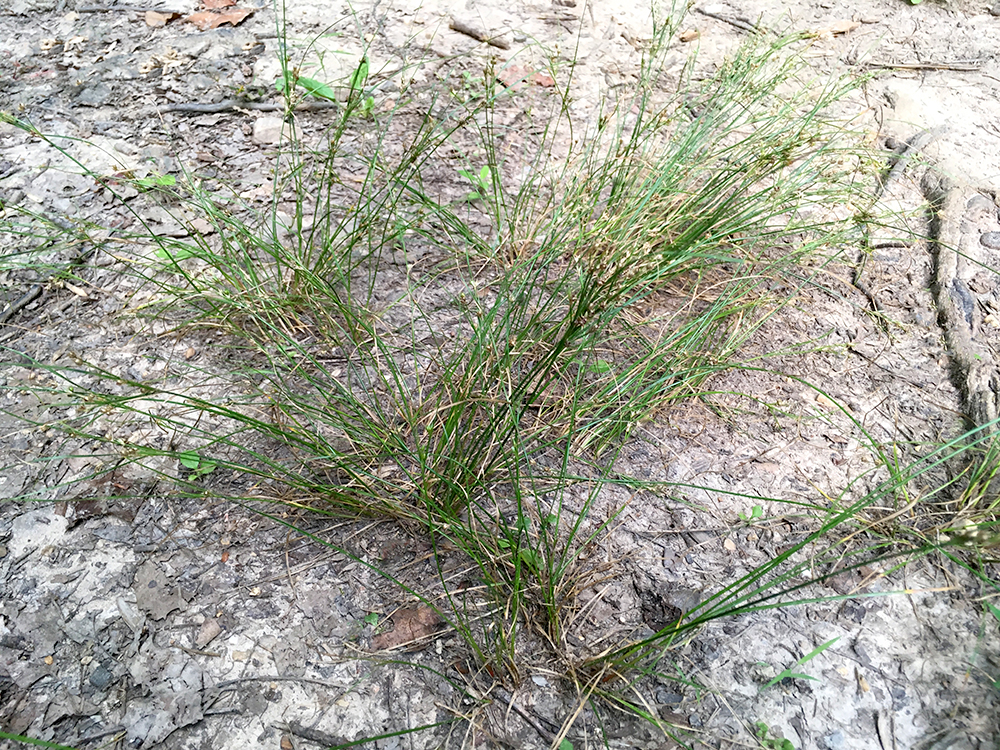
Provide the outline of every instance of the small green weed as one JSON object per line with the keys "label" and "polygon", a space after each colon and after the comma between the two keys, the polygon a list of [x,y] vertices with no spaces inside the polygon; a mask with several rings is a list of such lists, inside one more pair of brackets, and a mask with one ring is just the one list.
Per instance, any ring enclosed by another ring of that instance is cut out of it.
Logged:
{"label": "small green weed", "polygon": [[816,678],[806,674],[794,672],[795,668],[808,662],[833,645],[840,639],[837,637],[817,647],[810,652],[799,659],[792,665],[784,670],[759,689],[761,692],[786,679],[803,679],[816,681]]}
{"label": "small green weed", "polygon": [[795,750],[794,744],[788,739],[773,736],[773,733],[765,722],[761,721],[757,721],[754,725],[754,729],[755,737],[762,748],[769,750]]}
{"label": "small green weed", "polygon": [[483,199],[493,192],[494,176],[490,167],[484,165],[478,173],[465,169],[459,169],[458,174],[468,180],[476,188],[466,196],[466,201],[473,201]]}
{"label": "small green weed", "polygon": [[210,460],[205,459],[197,451],[187,451],[176,454],[181,466],[189,470],[189,480],[193,481],[204,477],[213,472],[217,468],[217,464]]}
{"label": "small green weed", "polygon": [[285,96],[289,96],[297,88],[301,88],[307,96],[311,96],[318,99],[332,101],[336,101],[336,91],[327,84],[312,78],[300,75],[297,70],[291,70],[276,79],[275,84],[276,89]]}

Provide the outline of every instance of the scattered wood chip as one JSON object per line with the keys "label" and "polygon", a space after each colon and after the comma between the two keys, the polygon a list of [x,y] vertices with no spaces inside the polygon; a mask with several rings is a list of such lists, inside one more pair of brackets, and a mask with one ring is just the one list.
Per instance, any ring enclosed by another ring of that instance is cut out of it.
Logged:
{"label": "scattered wood chip", "polygon": [[180,13],[170,12],[160,12],[151,10],[147,10],[144,15],[144,19],[147,26],[154,28],[163,27],[172,20],[180,17]]}
{"label": "scattered wood chip", "polygon": [[208,11],[200,12],[189,15],[184,20],[191,23],[196,26],[199,30],[204,31],[217,28],[222,25],[229,24],[236,26],[253,13],[255,9],[249,8],[234,8],[231,10],[220,13]]}
{"label": "scattered wood chip", "polygon": [[832,411],[837,411],[838,409],[836,402],[821,393],[816,395],[816,403],[826,409]]}
{"label": "scattered wood chip", "polygon": [[81,288],[69,282],[64,281],[63,286],[69,291],[80,298],[87,299],[89,298],[89,294]]}
{"label": "scattered wood chip", "polygon": [[438,614],[428,606],[419,606],[414,608],[404,608],[397,611],[391,618],[394,624],[393,630],[379,635],[372,639],[372,647],[377,650],[391,649],[403,644],[409,644],[432,635],[440,629],[442,621]]}
{"label": "scattered wood chip", "polygon": [[695,40],[700,37],[700,32],[696,29],[689,29],[680,33],[678,37],[679,41],[683,43],[687,43]]}
{"label": "scattered wood chip", "polygon": [[862,694],[867,693],[871,690],[870,686],[866,679],[856,667],[855,669],[855,674],[857,681],[859,690]]}
{"label": "scattered wood chip", "polygon": [[835,36],[846,34],[861,26],[860,22],[845,20],[832,22],[830,25],[813,32],[816,37],[821,38],[831,38]]}
{"label": "scattered wood chip", "polygon": [[203,648],[223,631],[217,620],[213,618],[205,621],[201,626],[195,640],[196,648]]}

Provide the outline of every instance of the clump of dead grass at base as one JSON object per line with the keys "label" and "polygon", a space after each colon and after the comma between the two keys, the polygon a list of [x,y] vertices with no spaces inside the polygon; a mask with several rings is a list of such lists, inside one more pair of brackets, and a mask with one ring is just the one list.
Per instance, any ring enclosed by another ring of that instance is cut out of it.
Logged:
{"label": "clump of dead grass at base", "polygon": [[[132,379],[82,361],[73,368],[42,366],[63,383],[65,417],[54,425],[105,462],[84,479],[134,464],[196,496],[221,496],[245,503],[249,495],[210,481],[214,472],[256,479],[256,498],[325,513],[398,518],[430,541],[437,561],[445,550],[462,552],[479,583],[473,598],[437,565],[437,582],[422,589],[374,562],[362,560],[405,593],[438,611],[462,639],[482,679],[515,685],[540,661],[559,664],[584,704],[598,696],[662,726],[635,686],[658,669],[663,656],[711,619],[788,604],[803,588],[796,552],[808,551],[813,564],[843,553],[833,540],[862,508],[913,480],[910,470],[828,518],[799,546],[718,592],[672,628],[579,659],[565,647],[566,627],[579,610],[576,593],[614,570],[584,553],[615,521],[615,512],[594,519],[592,511],[604,487],[630,481],[614,475],[615,456],[636,427],[680,400],[699,396],[714,373],[733,365],[747,336],[861,234],[858,223],[869,208],[874,159],[859,136],[829,112],[858,82],[812,80],[801,58],[803,39],[753,38],[707,81],[695,82],[686,70],[675,93],[662,105],[662,56],[673,26],[661,27],[635,89],[612,100],[555,170],[546,156],[573,123],[570,84],[542,103],[551,107],[527,171],[505,160],[493,115],[513,102],[487,63],[482,96],[450,109],[442,96],[424,94],[436,113],[400,142],[404,108],[371,120],[366,100],[378,90],[355,86],[319,149],[296,140],[274,167],[274,203],[256,215],[220,185],[187,173],[177,183],[139,184],[146,197],[205,222],[182,238],[157,237],[126,202],[142,229],[104,242],[146,290],[160,327],[221,330],[240,353],[224,393]],[[478,138],[485,176],[476,199],[457,203],[432,199],[431,171],[447,143]],[[219,367],[201,376],[191,368],[179,374],[189,381],[223,378]],[[60,145],[29,125],[7,117],[59,149]],[[417,246],[428,253],[419,263],[406,260]]]}

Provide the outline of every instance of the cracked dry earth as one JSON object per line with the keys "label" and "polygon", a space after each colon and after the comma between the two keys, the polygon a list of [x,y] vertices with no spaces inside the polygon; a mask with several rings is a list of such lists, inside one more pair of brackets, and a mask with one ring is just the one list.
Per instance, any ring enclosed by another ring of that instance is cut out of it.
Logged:
{"label": "cracked dry earth", "polygon": [[[41,271],[4,271],[5,308],[32,296],[3,322],[1,495],[8,499],[47,483],[53,503],[0,504],[0,730],[76,747],[285,748],[330,747],[381,736],[364,747],[415,748],[476,746],[545,747],[576,709],[572,692],[550,664],[535,664],[512,695],[498,689],[485,704],[467,695],[454,633],[420,621],[410,601],[361,562],[368,561],[419,577],[428,573],[425,547],[388,523],[339,522],[297,514],[283,519],[350,552],[344,555],[247,508],[176,498],[133,466],[68,499],[58,483],[89,468],[86,456],[40,465],[30,459],[52,454],[56,435],[17,420],[16,414],[42,424],[62,416],[58,406],[26,395],[25,386],[46,377],[25,362],[65,363],[75,353],[137,380],[160,377],[176,362],[202,361],[207,371],[225,367],[226,349],[206,335],[155,336],[127,314],[134,290],[121,288],[112,257],[79,258],[87,288],[56,288]],[[701,70],[707,70],[752,27],[822,31],[808,53],[818,72],[867,67],[874,75],[851,105],[862,128],[909,161],[880,197],[924,236],[937,232],[939,244],[874,238],[862,281],[891,323],[888,331],[869,313],[867,297],[846,281],[832,292],[806,291],[750,341],[749,352],[789,350],[804,341],[822,345],[772,363],[790,377],[743,371],[719,376],[718,396],[713,409],[689,403],[642,427],[619,459],[625,474],[702,486],[668,498],[610,489],[599,500],[594,517],[626,506],[598,554],[619,562],[616,576],[584,593],[571,643],[658,629],[724,581],[735,580],[810,530],[810,520],[767,502],[761,524],[739,523],[749,495],[813,503],[820,493],[862,492],[879,477],[854,423],[828,402],[835,400],[879,442],[910,452],[960,435],[966,422],[996,415],[996,319],[1000,241],[1000,19],[985,4],[777,2],[699,4],[683,27],[698,32]],[[820,601],[714,621],[669,660],[686,682],[652,681],[643,687],[650,709],[690,733],[688,743],[717,748],[757,746],[752,726],[759,721],[797,748],[971,750],[1000,747],[1000,636],[976,599],[985,592],[958,566],[929,557],[901,571],[871,569],[830,577],[816,598],[907,590],[909,594]],[[139,175],[211,168],[225,174],[245,200],[268,200],[267,164],[279,138],[274,111],[212,106],[252,92],[271,103],[278,68],[274,13],[268,5],[231,24],[203,30],[179,19],[198,10],[190,0],[112,8],[83,0],[2,0],[0,10],[0,106],[52,133],[95,143],[74,152],[99,174],[130,167]],[[367,39],[373,72],[423,57],[428,81],[480,70],[487,55],[509,59],[532,40],[577,57],[575,117],[599,112],[601,91],[634,77],[651,23],[642,4],[385,0],[361,7],[295,0],[286,8],[291,37],[320,40],[327,81],[349,77]],[[127,221],[126,213],[87,178],[72,173],[41,143],[6,125],[0,131],[0,199],[66,220]],[[671,748],[679,744],[613,708],[585,707],[569,728],[572,747]],[[429,635],[416,651],[379,653],[385,619]],[[783,669],[835,637],[835,644],[798,669],[813,676],[759,689]],[[507,47],[487,46],[452,28],[459,21],[494,36]],[[325,127],[319,108],[298,119],[307,136]],[[681,66],[691,47],[677,41],[669,64]],[[169,216],[149,214],[143,218],[169,233]],[[31,238],[6,238],[11,253]],[[822,398],[793,377],[822,387]],[[133,490],[130,501],[106,499]]]}

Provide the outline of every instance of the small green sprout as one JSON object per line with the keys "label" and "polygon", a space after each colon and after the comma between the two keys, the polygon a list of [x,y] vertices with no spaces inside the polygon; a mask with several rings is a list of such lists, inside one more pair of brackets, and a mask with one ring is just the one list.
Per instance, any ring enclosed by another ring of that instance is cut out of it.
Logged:
{"label": "small green sprout", "polygon": [[754,725],[754,731],[756,738],[762,747],[768,750],[795,750],[793,743],[789,739],[773,736],[773,731],[771,731],[772,736],[768,736],[770,729],[766,723],[762,721],[757,721]]}
{"label": "small green sprout", "polygon": [[760,689],[761,692],[769,688],[787,678],[794,679],[804,679],[816,681],[816,678],[806,674],[792,672],[794,668],[811,660],[827,649],[839,640],[839,636],[819,646],[809,653],[797,660],[791,667],[787,668],[777,675]]}
{"label": "small green sprout", "polygon": [[483,166],[477,174],[465,169],[459,169],[458,174],[471,182],[475,189],[465,199],[471,201],[477,200],[485,198],[487,194],[491,192],[493,187],[493,174],[490,166]]}
{"label": "small green sprout", "polygon": [[203,458],[195,451],[188,451],[178,454],[179,463],[191,472],[189,479],[193,480],[201,478],[213,472],[217,467],[216,463]]}

